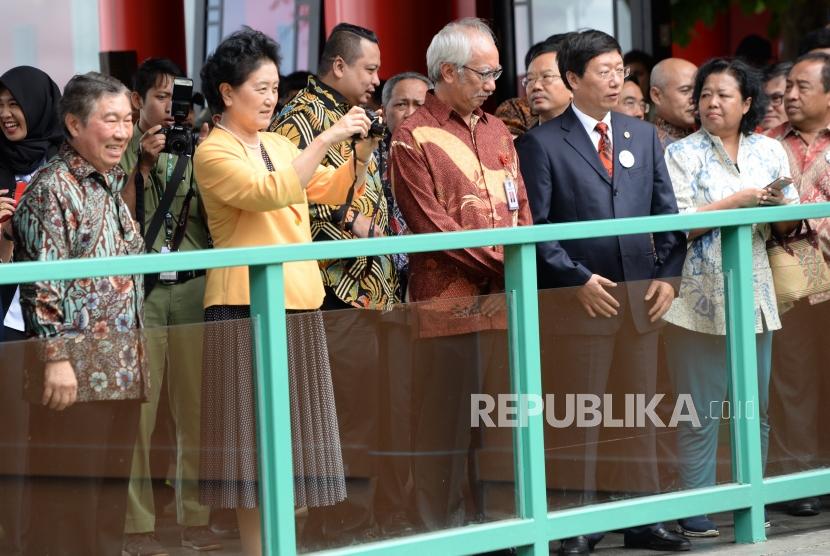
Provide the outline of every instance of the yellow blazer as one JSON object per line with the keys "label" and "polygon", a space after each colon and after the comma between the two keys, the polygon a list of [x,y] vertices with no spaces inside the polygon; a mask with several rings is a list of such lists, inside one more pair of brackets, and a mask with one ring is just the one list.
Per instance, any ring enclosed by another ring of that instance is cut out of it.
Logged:
{"label": "yellow blazer", "polygon": [[[345,164],[336,169],[319,165],[304,191],[291,162],[301,153],[288,139],[273,133],[258,134],[276,170],[272,173],[267,170],[259,149],[252,149],[224,130],[216,127],[196,150],[194,161],[194,172],[204,201],[209,229],[216,248],[259,246],[311,242],[308,202],[327,204],[343,204],[354,179],[353,164]],[[285,304],[287,309],[317,309],[323,303],[324,291],[317,261],[303,261],[284,264],[285,290]],[[250,305],[248,268],[244,266],[207,270],[204,305]],[[363,191],[362,186],[355,194],[360,195]]]}

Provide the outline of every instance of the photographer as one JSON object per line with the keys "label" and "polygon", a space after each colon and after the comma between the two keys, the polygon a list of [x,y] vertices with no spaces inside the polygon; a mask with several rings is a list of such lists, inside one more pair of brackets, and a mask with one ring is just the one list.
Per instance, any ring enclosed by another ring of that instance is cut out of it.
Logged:
{"label": "photographer", "polygon": [[[391,255],[319,261],[326,295],[322,307],[323,311],[355,308],[369,311],[341,311],[326,316],[327,334],[343,444],[360,447],[345,453],[347,469],[371,469],[378,460],[349,455],[373,452],[377,444],[379,392],[370,388],[380,388],[382,347],[378,331],[380,313],[398,301],[398,275]],[[318,68],[318,76],[309,76],[307,86],[288,101],[270,129],[284,136],[302,150],[344,117],[353,106],[366,106],[379,84],[380,52],[376,35],[371,30],[342,22],[334,28],[325,43]],[[312,237],[314,241],[331,241],[392,235],[387,204],[376,159],[372,156],[360,161],[368,164],[365,194],[342,205],[310,204]],[[358,527],[375,527],[375,509],[366,501],[361,508],[352,507],[361,498],[354,496],[341,511],[354,517],[351,521]],[[323,165],[336,168],[351,162],[352,144],[347,140],[330,146],[322,161]],[[311,509],[307,532],[321,527],[338,535],[342,517],[330,514],[322,518],[319,510]],[[376,469],[366,473],[355,470],[350,478],[349,491],[365,489],[370,493],[365,499],[369,501],[375,482],[367,475],[376,476]],[[373,122],[370,134],[379,138],[385,131],[376,114],[368,113]]]}
{"label": "photographer", "polygon": [[[170,409],[175,425],[177,453],[176,478],[177,522],[183,527],[181,545],[202,551],[220,549],[221,545],[207,527],[210,510],[198,502],[198,483],[202,341],[200,328],[182,325],[203,322],[204,270],[146,276],[145,323],[147,327],[147,353],[152,387],[147,404],[142,405],[138,437],[133,458],[125,529],[126,535],[124,554],[135,555],[166,553],[155,537],[155,518],[150,460],[150,438],[155,427],[162,383],[166,378]],[[178,67],[171,60],[150,58],[136,70],[131,98],[140,115],[130,143],[121,160],[121,166],[130,176],[129,186],[134,184],[136,211],[149,252],[158,253],[206,249],[210,242],[199,193],[192,173],[193,132],[186,120],[191,105],[192,89]]]}

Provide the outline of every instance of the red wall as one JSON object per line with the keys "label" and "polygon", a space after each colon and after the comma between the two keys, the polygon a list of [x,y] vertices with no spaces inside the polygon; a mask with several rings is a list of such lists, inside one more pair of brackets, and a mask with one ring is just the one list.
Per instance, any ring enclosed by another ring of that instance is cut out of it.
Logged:
{"label": "red wall", "polygon": [[324,7],[326,36],[340,22],[350,23],[371,29],[377,33],[381,51],[381,63],[380,74],[383,80],[403,71],[418,71],[426,74],[425,53],[433,35],[452,19],[476,15],[476,0],[453,0],[442,2],[428,2],[424,0],[418,0],[410,2],[391,2],[387,0],[325,0]]}
{"label": "red wall", "polygon": [[[733,55],[740,41],[749,34],[756,34],[768,39],[768,28],[771,16],[767,10],[759,14],[744,14],[738,6],[733,5],[729,11],[719,15],[711,27],[707,27],[700,21],[695,25],[692,35],[692,40],[689,45],[682,47],[676,44],[672,44],[672,53],[674,57],[685,58],[698,65],[713,57]],[[773,45],[773,57],[777,57],[778,51],[778,42],[771,38]]]}
{"label": "red wall", "polygon": [[138,64],[148,57],[166,57],[172,59],[187,73],[186,47],[185,40],[184,2],[180,0],[99,0],[100,52],[136,50]]}

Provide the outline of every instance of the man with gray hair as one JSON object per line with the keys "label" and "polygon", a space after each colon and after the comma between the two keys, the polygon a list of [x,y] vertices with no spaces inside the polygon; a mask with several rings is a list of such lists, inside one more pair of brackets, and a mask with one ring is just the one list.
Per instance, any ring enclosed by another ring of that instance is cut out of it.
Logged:
{"label": "man with gray hair", "polygon": [[[376,153],[383,187],[389,209],[390,221],[390,228],[395,235],[403,235],[409,232],[393,194],[388,170],[389,152],[392,135],[400,123],[411,115],[424,104],[427,92],[434,87],[430,80],[418,72],[403,72],[392,77],[385,83],[382,93],[382,105],[384,118],[387,124],[387,132]],[[408,258],[406,254],[395,254],[393,258],[398,274],[400,299],[405,299],[405,294],[408,271]]]}
{"label": "man with gray hair", "polygon": [[[424,104],[397,127],[391,140],[390,171],[395,197],[412,234],[510,227],[530,224],[531,216],[511,134],[499,118],[481,111],[481,106],[495,89],[495,82],[502,72],[492,30],[480,19],[468,18],[449,23],[433,38],[427,52],[427,67],[435,88],[426,95]],[[432,530],[463,525],[466,521],[463,491],[465,465],[471,465],[471,491],[478,493],[473,459],[467,457],[471,442],[469,407],[472,392],[479,391],[484,376],[505,379],[507,372],[503,250],[500,245],[460,250],[410,254],[409,300],[418,303],[417,339],[413,348],[413,413],[415,420],[413,439],[413,471],[416,506],[425,527]]]}
{"label": "man with gray hair", "polygon": [[658,130],[658,137],[664,149],[670,144],[691,134],[695,127],[695,108],[692,97],[697,66],[687,60],[678,58],[668,58],[657,63],[652,70],[650,80],[650,96],[655,109],[655,116],[654,123]]}
{"label": "man with gray hair", "polygon": [[[120,554],[130,467],[137,430],[140,404],[149,388],[142,366],[142,347],[139,332],[143,300],[143,276],[137,275],[34,282],[22,285],[20,299],[28,334],[42,338],[39,364],[28,365],[24,394],[30,405],[29,473],[32,521],[27,544],[27,554]],[[133,134],[132,113],[127,87],[112,77],[92,72],[71,78],[59,105],[66,138],[57,155],[37,174],[24,193],[14,217],[16,259],[20,261],[43,261],[141,254],[144,242],[120,194],[127,177],[118,164]]]}

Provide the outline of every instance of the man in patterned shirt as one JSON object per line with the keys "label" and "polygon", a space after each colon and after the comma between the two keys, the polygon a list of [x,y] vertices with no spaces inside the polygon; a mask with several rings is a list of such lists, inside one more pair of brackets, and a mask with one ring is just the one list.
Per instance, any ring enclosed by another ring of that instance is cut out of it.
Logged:
{"label": "man in patterned shirt", "polygon": [[[830,340],[827,323],[830,318],[830,293],[824,292],[797,301],[792,308],[781,316],[782,328],[773,335],[773,363],[770,419],[772,423],[771,448],[775,459],[788,462],[782,472],[788,473],[813,469],[821,465],[817,458],[820,453],[818,424],[822,397],[827,390],[828,381],[824,377],[826,354],[824,350]],[[768,131],[767,135],[781,141],[789,159],[791,172],[802,203],[830,201],[830,55],[814,51],[799,58],[788,75],[784,100],[788,121]],[[793,516],[815,516],[820,510],[818,497],[791,501],[786,508]],[[819,245],[826,259],[830,259],[830,220],[823,218],[810,220],[810,225],[818,234]]]}
{"label": "man in patterned shirt", "polygon": [[[346,521],[327,511],[310,509],[308,532],[326,515],[326,530],[335,529],[345,522],[360,527],[376,526],[371,492],[378,481],[365,480],[377,474],[378,457],[367,459],[367,454],[377,452],[380,391],[372,388],[379,388],[386,369],[380,313],[398,301],[398,277],[392,255],[375,256],[319,261],[325,290],[324,310],[359,308],[367,311],[339,311],[326,316],[328,343],[345,463],[350,472],[349,487],[350,497],[337,509],[350,514]],[[380,52],[375,32],[343,22],[333,29],[324,46],[319,65],[319,77],[309,76],[308,85],[288,102],[270,129],[285,136],[301,149],[306,148],[315,137],[336,123],[354,106],[366,105],[379,83]],[[342,206],[310,204],[311,232],[314,241],[332,241],[393,235],[390,225],[390,215],[376,159],[372,157],[369,163],[363,195]],[[330,148],[322,161],[324,165],[339,167],[353,156],[351,142],[344,142]],[[364,496],[357,494],[364,486],[370,492]]]}
{"label": "man in patterned shirt", "polygon": [[692,102],[692,95],[697,67],[689,61],[678,58],[668,58],[657,63],[652,70],[650,80],[650,96],[655,109],[654,123],[657,128],[658,137],[664,149],[670,144],[689,135],[694,131],[695,125],[694,113],[695,108]]}
{"label": "man in patterned shirt", "polygon": [[[285,136],[302,150],[317,136],[333,125],[353,106],[366,105],[379,82],[380,53],[375,33],[366,29],[343,22],[334,28],[324,47],[319,66],[319,77],[309,77],[308,85],[285,106],[270,129]],[[326,295],[323,308],[335,309],[352,307],[374,309],[386,309],[396,301],[397,278],[392,257],[388,256],[320,261]],[[388,209],[383,192],[376,160],[371,160],[367,174],[366,189],[363,195],[353,200],[350,206],[311,205],[311,228],[314,241],[349,239],[390,235]],[[348,142],[331,147],[323,161],[324,165],[338,167],[351,157],[352,147]]]}
{"label": "man in patterned shirt", "polygon": [[[31,364],[25,378],[25,396],[31,404],[29,466],[32,523],[28,538],[29,554],[120,554],[130,465],[137,430],[140,402],[146,397],[148,386],[142,366],[142,346],[139,335],[143,298],[142,276],[112,276],[61,281],[42,281],[22,285],[20,298],[28,333],[43,338],[42,365]],[[132,135],[132,112],[126,87],[113,78],[92,72],[71,78],[59,105],[67,140],[58,153],[31,182],[14,217],[17,261],[41,261],[142,254],[144,242],[120,194],[127,178],[118,165]]]}
{"label": "man in patterned shirt", "polygon": [[[492,30],[480,19],[468,18],[447,24],[432,40],[427,52],[427,65],[435,90],[427,93],[424,105],[398,126],[392,138],[390,169],[394,195],[412,234],[511,227],[530,224],[531,216],[511,134],[500,119],[481,110],[481,105],[495,91],[495,81],[502,72]],[[425,527],[432,530],[463,525],[466,521],[463,488],[466,466],[470,466],[474,495],[481,489],[475,478],[477,457],[467,458],[471,443],[469,401],[487,377],[506,384],[506,318],[503,305],[504,263],[502,246],[410,254],[409,299],[418,303],[418,333],[413,355],[413,412],[415,416],[413,472],[417,509]]]}

